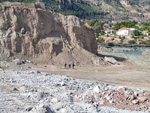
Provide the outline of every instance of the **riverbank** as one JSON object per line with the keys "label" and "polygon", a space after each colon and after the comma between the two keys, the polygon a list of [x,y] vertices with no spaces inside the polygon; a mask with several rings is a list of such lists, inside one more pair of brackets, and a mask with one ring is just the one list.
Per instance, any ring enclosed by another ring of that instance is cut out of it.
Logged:
{"label": "riverbank", "polygon": [[121,44],[117,43],[119,44],[111,43],[99,43],[98,46],[101,46],[109,48],[116,46],[117,47],[123,47],[136,48],[140,47],[143,48],[145,47],[146,49],[146,47],[149,48],[150,48],[150,45],[140,44]]}

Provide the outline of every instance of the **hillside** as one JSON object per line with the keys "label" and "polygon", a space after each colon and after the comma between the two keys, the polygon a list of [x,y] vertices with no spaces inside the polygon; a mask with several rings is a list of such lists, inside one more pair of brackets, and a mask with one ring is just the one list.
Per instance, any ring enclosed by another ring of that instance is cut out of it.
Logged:
{"label": "hillside", "polygon": [[41,2],[45,4],[45,8],[48,9],[52,10],[56,12],[59,12],[66,15],[70,14],[73,15],[77,16],[83,19],[97,19],[99,20],[112,22],[113,21],[129,21],[133,20],[138,21],[145,21],[149,20],[150,16],[149,14],[150,8],[150,1],[148,0],[0,0],[0,2],[5,1],[16,2],[14,1],[20,2],[33,3],[37,2]]}
{"label": "hillside", "polygon": [[52,0],[54,1],[48,0],[41,0],[41,2],[45,3],[46,7],[46,8],[63,13],[64,14],[72,14],[77,16],[81,18],[92,19],[96,19],[106,21],[123,21],[123,20],[127,21],[131,20],[140,21],[145,21],[149,19],[150,17],[149,13],[150,9],[150,5],[149,7],[150,1],[148,0],[61,0],[63,1],[57,0]]}

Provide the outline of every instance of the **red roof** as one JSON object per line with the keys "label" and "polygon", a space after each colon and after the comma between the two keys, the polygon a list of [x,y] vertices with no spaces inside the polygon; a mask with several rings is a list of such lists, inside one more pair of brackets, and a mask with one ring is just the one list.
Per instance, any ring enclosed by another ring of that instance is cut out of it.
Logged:
{"label": "red roof", "polygon": [[123,28],[118,29],[120,30],[130,30],[130,28],[128,28],[123,27]]}

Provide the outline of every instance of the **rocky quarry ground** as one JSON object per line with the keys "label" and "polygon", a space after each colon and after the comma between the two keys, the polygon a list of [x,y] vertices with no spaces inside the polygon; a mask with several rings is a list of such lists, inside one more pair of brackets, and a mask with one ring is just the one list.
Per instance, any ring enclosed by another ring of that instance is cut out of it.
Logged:
{"label": "rocky quarry ground", "polygon": [[[1,62],[0,75],[0,112],[3,113],[82,113],[80,112],[89,113],[144,113],[142,112],[149,113],[150,111],[150,92],[140,89],[133,89],[121,86],[120,87],[112,85],[96,82],[92,82],[84,80],[77,79],[71,78],[64,76],[56,75],[53,73],[39,72],[41,71],[31,70],[27,63],[25,64],[19,64],[16,60],[12,62]],[[35,63],[31,65],[36,65]]]}

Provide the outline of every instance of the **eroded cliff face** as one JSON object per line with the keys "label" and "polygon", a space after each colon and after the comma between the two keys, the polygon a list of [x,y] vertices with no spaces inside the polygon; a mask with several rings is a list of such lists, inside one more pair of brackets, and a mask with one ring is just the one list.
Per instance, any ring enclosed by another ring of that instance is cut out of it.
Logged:
{"label": "eroded cliff face", "polygon": [[1,4],[0,7],[0,59],[2,60],[10,58],[16,58],[17,56],[26,57],[30,58],[39,62],[48,63],[59,64],[63,64],[66,62],[70,63],[71,62],[83,62],[83,64],[91,63],[92,65],[93,61],[92,59],[91,61],[91,57],[97,57],[91,53],[97,54],[97,45],[95,37],[93,31],[89,28],[86,27],[77,17],[73,16],[66,16],[49,11],[44,10],[40,9],[21,7],[12,6],[4,5]]}

